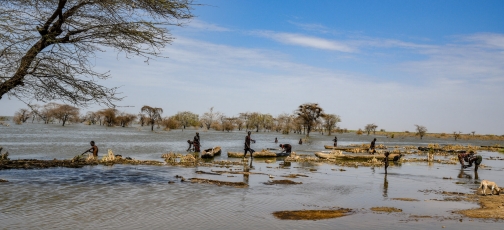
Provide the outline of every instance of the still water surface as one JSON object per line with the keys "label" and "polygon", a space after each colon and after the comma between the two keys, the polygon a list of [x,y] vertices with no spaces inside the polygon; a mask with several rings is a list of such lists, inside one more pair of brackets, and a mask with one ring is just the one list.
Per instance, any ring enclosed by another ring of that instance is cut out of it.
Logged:
{"label": "still water surface", "polygon": [[[133,166],[129,165],[91,166],[77,169],[57,168],[34,170],[0,170],[0,178],[10,181],[0,184],[0,229],[90,229],[307,229],[423,229],[427,228],[470,229],[483,226],[492,229],[500,229],[501,222],[473,220],[454,215],[450,211],[478,207],[474,203],[438,201],[432,199],[444,199],[441,195],[423,190],[448,191],[470,193],[482,179],[500,181],[504,165],[499,161],[483,160],[491,168],[479,170],[477,176],[472,170],[460,171],[458,165],[449,165],[418,163],[405,163],[389,167],[389,175],[385,176],[382,168],[358,167],[345,167],[345,171],[339,171],[341,167],[329,164],[307,163],[293,163],[290,167],[282,168],[278,166],[281,160],[268,164],[260,159],[254,159],[250,177],[239,174],[208,175],[195,173],[199,171],[226,170],[243,171],[242,165],[229,168],[203,167],[191,168],[167,166]],[[76,125],[61,127],[57,125],[27,124],[19,126],[0,127],[0,145],[9,151],[11,159],[69,159],[89,148],[89,140],[96,140],[102,156],[111,148],[115,153],[139,159],[161,160],[160,154],[171,151],[183,153],[187,147],[186,141],[194,136],[195,130],[150,131],[146,128],[108,128],[96,126]],[[277,147],[273,141],[276,136],[281,143],[291,143],[297,153],[312,154],[323,149],[323,144],[332,144],[331,137],[313,133],[311,144],[297,145],[301,135],[258,132],[251,135],[257,142],[252,147],[257,150]],[[330,209],[340,207],[353,209],[356,213],[342,218],[314,221],[277,220],[271,213],[275,211],[311,209]],[[227,160],[226,151],[243,151],[244,131],[228,132],[200,131],[203,149],[219,145],[223,148],[223,155],[215,160]],[[241,188],[181,182],[174,175],[249,183],[249,188]],[[393,145],[426,145],[430,143],[449,143],[451,140],[427,139],[421,140],[413,138],[393,139],[377,136],[377,144]],[[269,173],[278,180],[289,174],[303,174],[309,177],[292,178],[301,185],[264,185],[269,179]],[[375,136],[357,136],[353,134],[338,134],[339,145],[370,142]],[[369,208],[378,206],[388,206],[402,209],[403,213],[383,214],[372,213]],[[392,200],[392,198],[412,198],[420,200],[415,202]],[[488,145],[497,143],[481,141],[461,144]],[[410,215],[433,216],[416,221]],[[485,157],[496,156],[500,153],[480,152]],[[443,177],[453,177],[445,181]]]}

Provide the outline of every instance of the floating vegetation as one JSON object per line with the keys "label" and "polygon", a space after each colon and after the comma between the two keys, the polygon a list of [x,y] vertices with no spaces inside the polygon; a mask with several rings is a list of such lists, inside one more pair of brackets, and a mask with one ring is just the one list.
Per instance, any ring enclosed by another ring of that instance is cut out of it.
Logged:
{"label": "floating vegetation", "polygon": [[9,182],[8,180],[0,179],[0,183],[4,183]]}
{"label": "floating vegetation", "polygon": [[342,209],[332,210],[306,210],[284,211],[279,211],[271,213],[276,217],[276,218],[284,220],[315,220],[328,219],[340,217],[348,215],[353,211],[350,209],[340,208]]}
{"label": "floating vegetation", "polygon": [[373,207],[369,209],[375,212],[389,212],[387,213],[396,212],[402,212],[402,209],[400,209],[393,207]]}

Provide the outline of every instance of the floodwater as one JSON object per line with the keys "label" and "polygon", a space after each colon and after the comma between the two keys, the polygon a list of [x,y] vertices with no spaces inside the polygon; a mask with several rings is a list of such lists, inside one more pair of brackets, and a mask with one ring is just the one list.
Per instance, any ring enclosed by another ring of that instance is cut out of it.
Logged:
{"label": "floodwater", "polygon": [[[423,229],[427,228],[470,229],[481,226],[493,229],[501,228],[502,221],[470,219],[451,213],[455,210],[477,208],[478,204],[461,201],[442,201],[444,196],[435,191],[471,193],[483,178],[494,181],[500,184],[504,161],[487,159],[501,154],[493,152],[479,152],[484,158],[483,163],[489,167],[478,170],[478,175],[468,169],[460,172],[460,165],[416,163],[392,164],[386,177],[382,167],[341,167],[325,163],[292,163],[290,167],[280,167],[281,160],[268,164],[262,159],[253,159],[252,175],[232,174],[213,175],[196,173],[196,171],[242,171],[244,166],[232,166],[228,168],[207,167],[143,166],[125,165],[103,166],[90,166],[82,168],[57,168],[30,170],[0,170],[0,178],[10,182],[0,184],[0,229],[87,229],[91,228],[104,229],[304,229]],[[160,155],[170,151],[185,153],[187,139],[192,139],[197,130],[150,131],[147,127],[113,128],[75,124],[65,127],[54,124],[48,125],[27,123],[22,125],[0,126],[0,146],[9,151],[11,159],[69,159],[89,148],[89,141],[94,140],[99,147],[101,157],[110,148],[117,154],[143,160],[161,160]],[[272,132],[253,132],[252,136],[257,142],[251,146],[256,150],[277,147],[273,141],[276,136],[280,143],[291,143],[295,152],[309,154],[322,150],[324,144],[331,144],[332,137],[312,133],[311,144],[297,145],[302,135],[293,134],[285,135]],[[425,145],[429,143],[485,145],[504,144],[493,141],[456,141],[443,139],[391,138],[370,135],[338,134],[339,145],[369,143],[375,136],[378,144],[389,146],[402,145]],[[243,151],[245,131],[224,132],[200,131],[203,148],[222,146],[223,154],[215,159],[238,161],[242,159],[227,159],[227,151]],[[333,209],[341,208],[352,208],[353,214],[341,218],[313,221],[278,220],[271,212],[289,210]],[[246,182],[250,187],[244,188],[182,182],[175,175],[191,178],[195,177],[236,182]],[[300,174],[308,176],[291,179],[302,184],[292,185],[267,185],[270,173],[275,179],[290,179],[282,177],[291,174]],[[404,211],[399,213],[373,213],[369,208],[378,206],[396,207]],[[413,198],[419,201],[401,201],[392,198]],[[423,219],[417,216],[430,216]]]}

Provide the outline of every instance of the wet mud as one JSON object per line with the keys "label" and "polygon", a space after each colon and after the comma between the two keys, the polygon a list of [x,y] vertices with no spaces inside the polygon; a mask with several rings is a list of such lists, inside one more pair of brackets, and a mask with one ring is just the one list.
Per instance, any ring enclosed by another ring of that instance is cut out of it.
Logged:
{"label": "wet mud", "polygon": [[267,182],[266,182],[263,184],[269,185],[273,185],[280,184],[285,185],[302,184],[302,182],[297,182],[290,180],[272,180]]}
{"label": "wet mud", "polygon": [[402,209],[400,209],[393,207],[373,207],[369,209],[375,212],[385,212],[389,213],[394,212],[402,212]]}
{"label": "wet mud", "polygon": [[348,215],[352,213],[352,209],[347,209],[341,208],[343,209],[331,210],[305,210],[285,211],[281,211],[273,212],[273,214],[276,218],[284,220],[315,220],[328,219],[342,217]]}
{"label": "wet mud", "polygon": [[224,185],[227,186],[232,186],[238,188],[243,188],[248,187],[248,184],[247,184],[243,182],[234,182],[222,181],[206,179],[198,178],[191,178],[188,180],[192,183],[201,183],[212,184],[220,186]]}

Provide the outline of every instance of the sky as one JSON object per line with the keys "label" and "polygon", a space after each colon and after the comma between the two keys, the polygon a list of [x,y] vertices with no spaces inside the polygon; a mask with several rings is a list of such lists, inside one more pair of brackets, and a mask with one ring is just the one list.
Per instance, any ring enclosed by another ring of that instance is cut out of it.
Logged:
{"label": "sky", "polygon": [[[429,132],[448,133],[504,134],[504,1],[468,1],[464,0],[422,1],[384,0],[380,1],[286,0],[282,1],[206,0],[192,10],[196,17],[182,27],[169,27],[174,41],[162,51],[167,58],[146,61],[141,58],[128,58],[111,50],[98,54],[95,69],[102,72],[110,71],[112,78],[100,83],[109,87],[120,86],[119,90],[125,98],[117,104],[120,111],[137,114],[143,105],[164,108],[163,116],[170,116],[182,111],[190,111],[200,115],[212,108],[230,117],[246,112],[268,113],[274,116],[295,111],[302,103],[318,103],[327,113],[340,115],[342,122],[338,124],[341,128],[358,129],[372,123],[388,131],[415,131],[415,125],[425,126]],[[4,97],[0,102],[0,115],[11,116],[19,109],[27,107],[17,99]],[[80,111],[95,111],[104,107],[92,105]]]}

